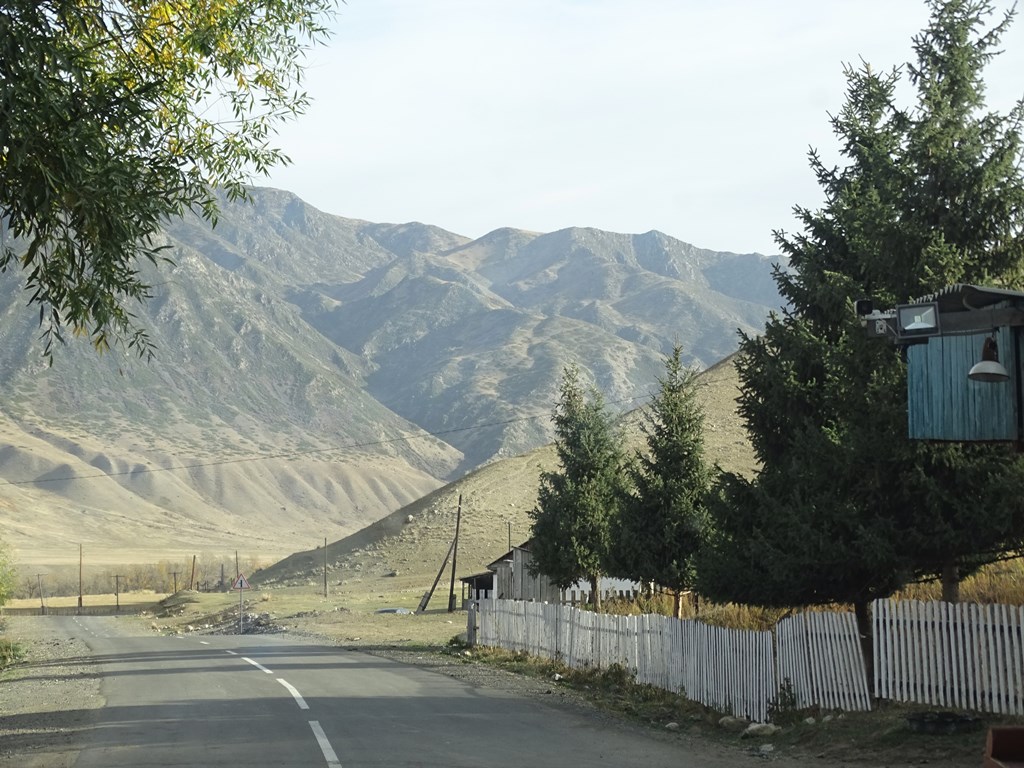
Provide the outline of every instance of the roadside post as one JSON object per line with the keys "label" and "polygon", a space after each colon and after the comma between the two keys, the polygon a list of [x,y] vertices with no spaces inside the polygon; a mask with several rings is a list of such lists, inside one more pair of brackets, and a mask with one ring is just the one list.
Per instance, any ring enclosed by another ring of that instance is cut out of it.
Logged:
{"label": "roadside post", "polygon": [[232,589],[237,589],[239,592],[239,635],[243,634],[243,590],[247,590],[251,588],[243,573],[239,574],[233,585]]}

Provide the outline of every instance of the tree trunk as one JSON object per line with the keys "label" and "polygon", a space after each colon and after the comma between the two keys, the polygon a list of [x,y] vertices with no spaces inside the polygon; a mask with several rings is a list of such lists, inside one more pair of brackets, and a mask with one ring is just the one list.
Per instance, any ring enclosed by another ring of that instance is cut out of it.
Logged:
{"label": "tree trunk", "polygon": [[859,639],[865,666],[868,690],[873,699],[875,695],[873,664],[873,641],[871,620],[867,601],[854,602],[854,608]]}
{"label": "tree trunk", "polygon": [[959,603],[959,591],[960,581],[958,567],[955,563],[948,563],[943,566],[941,575],[942,591],[942,600],[948,603]]}
{"label": "tree trunk", "polygon": [[592,593],[592,604],[596,612],[601,612],[601,598],[599,586],[600,577],[596,574],[590,576],[590,582]]}

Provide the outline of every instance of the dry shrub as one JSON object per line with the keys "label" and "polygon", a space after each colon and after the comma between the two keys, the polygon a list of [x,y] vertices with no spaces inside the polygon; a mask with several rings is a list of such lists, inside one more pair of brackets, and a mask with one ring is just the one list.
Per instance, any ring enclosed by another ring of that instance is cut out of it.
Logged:
{"label": "dry shrub", "polygon": [[[749,630],[766,630],[772,628],[782,617],[788,613],[790,609],[772,608],[735,604],[717,604],[696,598],[693,594],[684,594],[681,607],[682,619],[698,619],[710,625]],[[656,593],[652,595],[640,595],[632,599],[619,597],[608,599],[602,603],[602,612],[617,615],[629,615],[652,614],[674,617],[674,596],[670,593]]]}
{"label": "dry shrub", "polygon": [[[987,565],[960,583],[960,601],[967,603],[1016,605],[1024,605],[1024,562],[1020,556]],[[908,585],[893,596],[898,599],[927,601],[940,600],[942,592],[941,584],[937,579]]]}
{"label": "dry shrub", "polygon": [[19,661],[23,656],[23,649],[19,644],[4,637],[0,637],[0,670],[4,669]]}

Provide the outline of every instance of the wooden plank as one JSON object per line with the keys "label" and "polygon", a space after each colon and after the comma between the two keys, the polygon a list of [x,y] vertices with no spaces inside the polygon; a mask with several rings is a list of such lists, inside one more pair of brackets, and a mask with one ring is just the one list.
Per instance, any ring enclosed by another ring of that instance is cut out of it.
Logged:
{"label": "wooden plank", "polygon": [[1012,626],[1010,655],[1014,664],[1014,702],[1012,713],[1019,716],[1024,714],[1024,635],[1024,608],[1009,608]]}
{"label": "wooden plank", "polygon": [[908,433],[911,438],[950,440],[1017,440],[1017,407],[1013,382],[1016,357],[1009,329],[1001,328],[997,332],[1001,360],[1010,373],[1011,381],[996,384],[966,381],[966,373],[977,360],[983,343],[991,331],[971,335],[941,337],[908,348]]}
{"label": "wooden plank", "polygon": [[952,626],[950,618],[950,610],[951,604],[940,601],[938,615],[939,647],[941,662],[940,670],[941,690],[940,704],[944,707],[950,707],[954,706],[952,690],[954,683],[954,667],[952,663],[952,655],[950,651],[950,637]]}
{"label": "wooden plank", "polygon": [[910,701],[923,701],[927,700],[924,696],[925,670],[924,647],[924,634],[922,626],[922,603],[918,600],[911,600],[909,604],[910,612],[910,656],[911,660],[910,667]]}
{"label": "wooden plank", "polygon": [[938,637],[935,631],[936,621],[936,603],[932,602],[921,603],[922,623],[920,629],[922,650],[924,666],[924,699],[927,703],[935,705],[940,704],[939,688],[942,683],[938,673],[939,654],[936,645]]}
{"label": "wooden plank", "polygon": [[1022,666],[1024,666],[1024,643],[1022,643],[1022,618],[1024,618],[1024,608],[1017,608],[1009,607],[1008,612],[1008,617],[1010,628],[1010,639],[1008,652],[1013,664],[1012,673],[1012,685],[1013,695],[1011,699],[1011,713],[1018,716],[1024,714],[1024,678],[1022,678]]}
{"label": "wooden plank", "polygon": [[981,657],[981,648],[978,638],[977,606],[969,603],[966,607],[964,625],[966,642],[965,647],[966,652],[964,656],[966,675],[968,683],[966,691],[968,698],[967,708],[978,710],[980,701],[979,693],[980,685],[979,677],[980,669],[978,662]]}
{"label": "wooden plank", "polygon": [[988,669],[985,677],[986,683],[986,703],[988,707],[987,711],[998,712],[999,700],[998,665],[996,650],[996,643],[993,623],[991,619],[991,612],[988,606],[981,606],[981,610],[984,629],[984,635],[987,648]]}
{"label": "wooden plank", "polygon": [[[874,635],[874,666],[876,678],[875,690],[880,697],[892,698],[892,694],[895,671],[893,662],[894,656],[893,629],[890,617],[892,609],[892,602],[887,599],[875,601],[873,605]],[[885,638],[881,642],[878,638]]]}
{"label": "wooden plank", "polygon": [[968,646],[966,635],[966,618],[963,604],[954,605],[953,618],[955,623],[954,646],[954,651],[956,686],[956,706],[965,709],[969,707],[968,700],[969,683],[967,677],[967,660]]}
{"label": "wooden plank", "polygon": [[997,646],[1000,713],[1010,713],[1011,689],[1011,676],[1010,672],[1012,664],[1009,655],[1009,630],[1006,606],[1002,605],[991,605],[997,640]]}
{"label": "wooden plank", "polygon": [[872,605],[872,634],[874,641],[872,645],[873,657],[872,667],[874,675],[874,689],[879,696],[883,696],[883,688],[888,682],[887,678],[888,658],[886,647],[889,634],[883,630],[883,615],[885,600],[875,600]]}
{"label": "wooden plank", "polygon": [[829,656],[836,670],[837,691],[840,709],[847,711],[857,710],[856,699],[856,692],[858,685],[856,678],[856,667],[855,660],[849,652],[846,641],[848,634],[847,613],[831,613],[830,618],[830,629],[828,641],[829,647]]}

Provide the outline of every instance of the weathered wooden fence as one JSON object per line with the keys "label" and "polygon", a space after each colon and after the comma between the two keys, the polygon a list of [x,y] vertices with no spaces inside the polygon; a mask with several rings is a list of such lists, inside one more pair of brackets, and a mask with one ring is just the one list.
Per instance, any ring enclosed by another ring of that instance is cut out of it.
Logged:
{"label": "weathered wooden fence", "polygon": [[878,696],[893,700],[1016,715],[1024,714],[1024,608],[1001,605],[879,600],[873,605],[875,682]]}
{"label": "weathered wooden fence", "polygon": [[776,648],[776,668],[779,685],[786,683],[790,686],[798,708],[817,706],[848,711],[867,711],[871,709],[871,697],[854,615],[848,612],[806,612],[784,618],[775,626]]}
{"label": "weathered wooden fence", "polygon": [[709,626],[697,621],[681,621],[657,615],[623,616],[599,614],[565,605],[499,600],[482,601],[469,620],[476,621],[476,640],[479,644],[515,650],[550,659],[559,659],[573,669],[607,669],[617,664],[634,673],[637,681],[685,695],[720,710],[760,721],[767,720],[769,702],[777,695],[771,632],[746,632]]}
{"label": "weathered wooden fence", "polygon": [[[758,720],[766,720],[770,703],[778,698],[781,684],[788,685],[798,708],[818,707],[851,711],[870,710],[872,700],[854,616],[848,612],[806,612],[782,619],[772,632],[737,631],[654,615],[632,616],[601,615],[563,605],[493,600],[482,601],[475,612],[479,643],[561,660],[572,668],[607,668],[616,663],[635,673],[636,681],[679,693],[714,708]],[[882,699],[1017,715],[1024,714],[1024,608],[1011,606],[880,600],[873,603],[875,697]]]}

